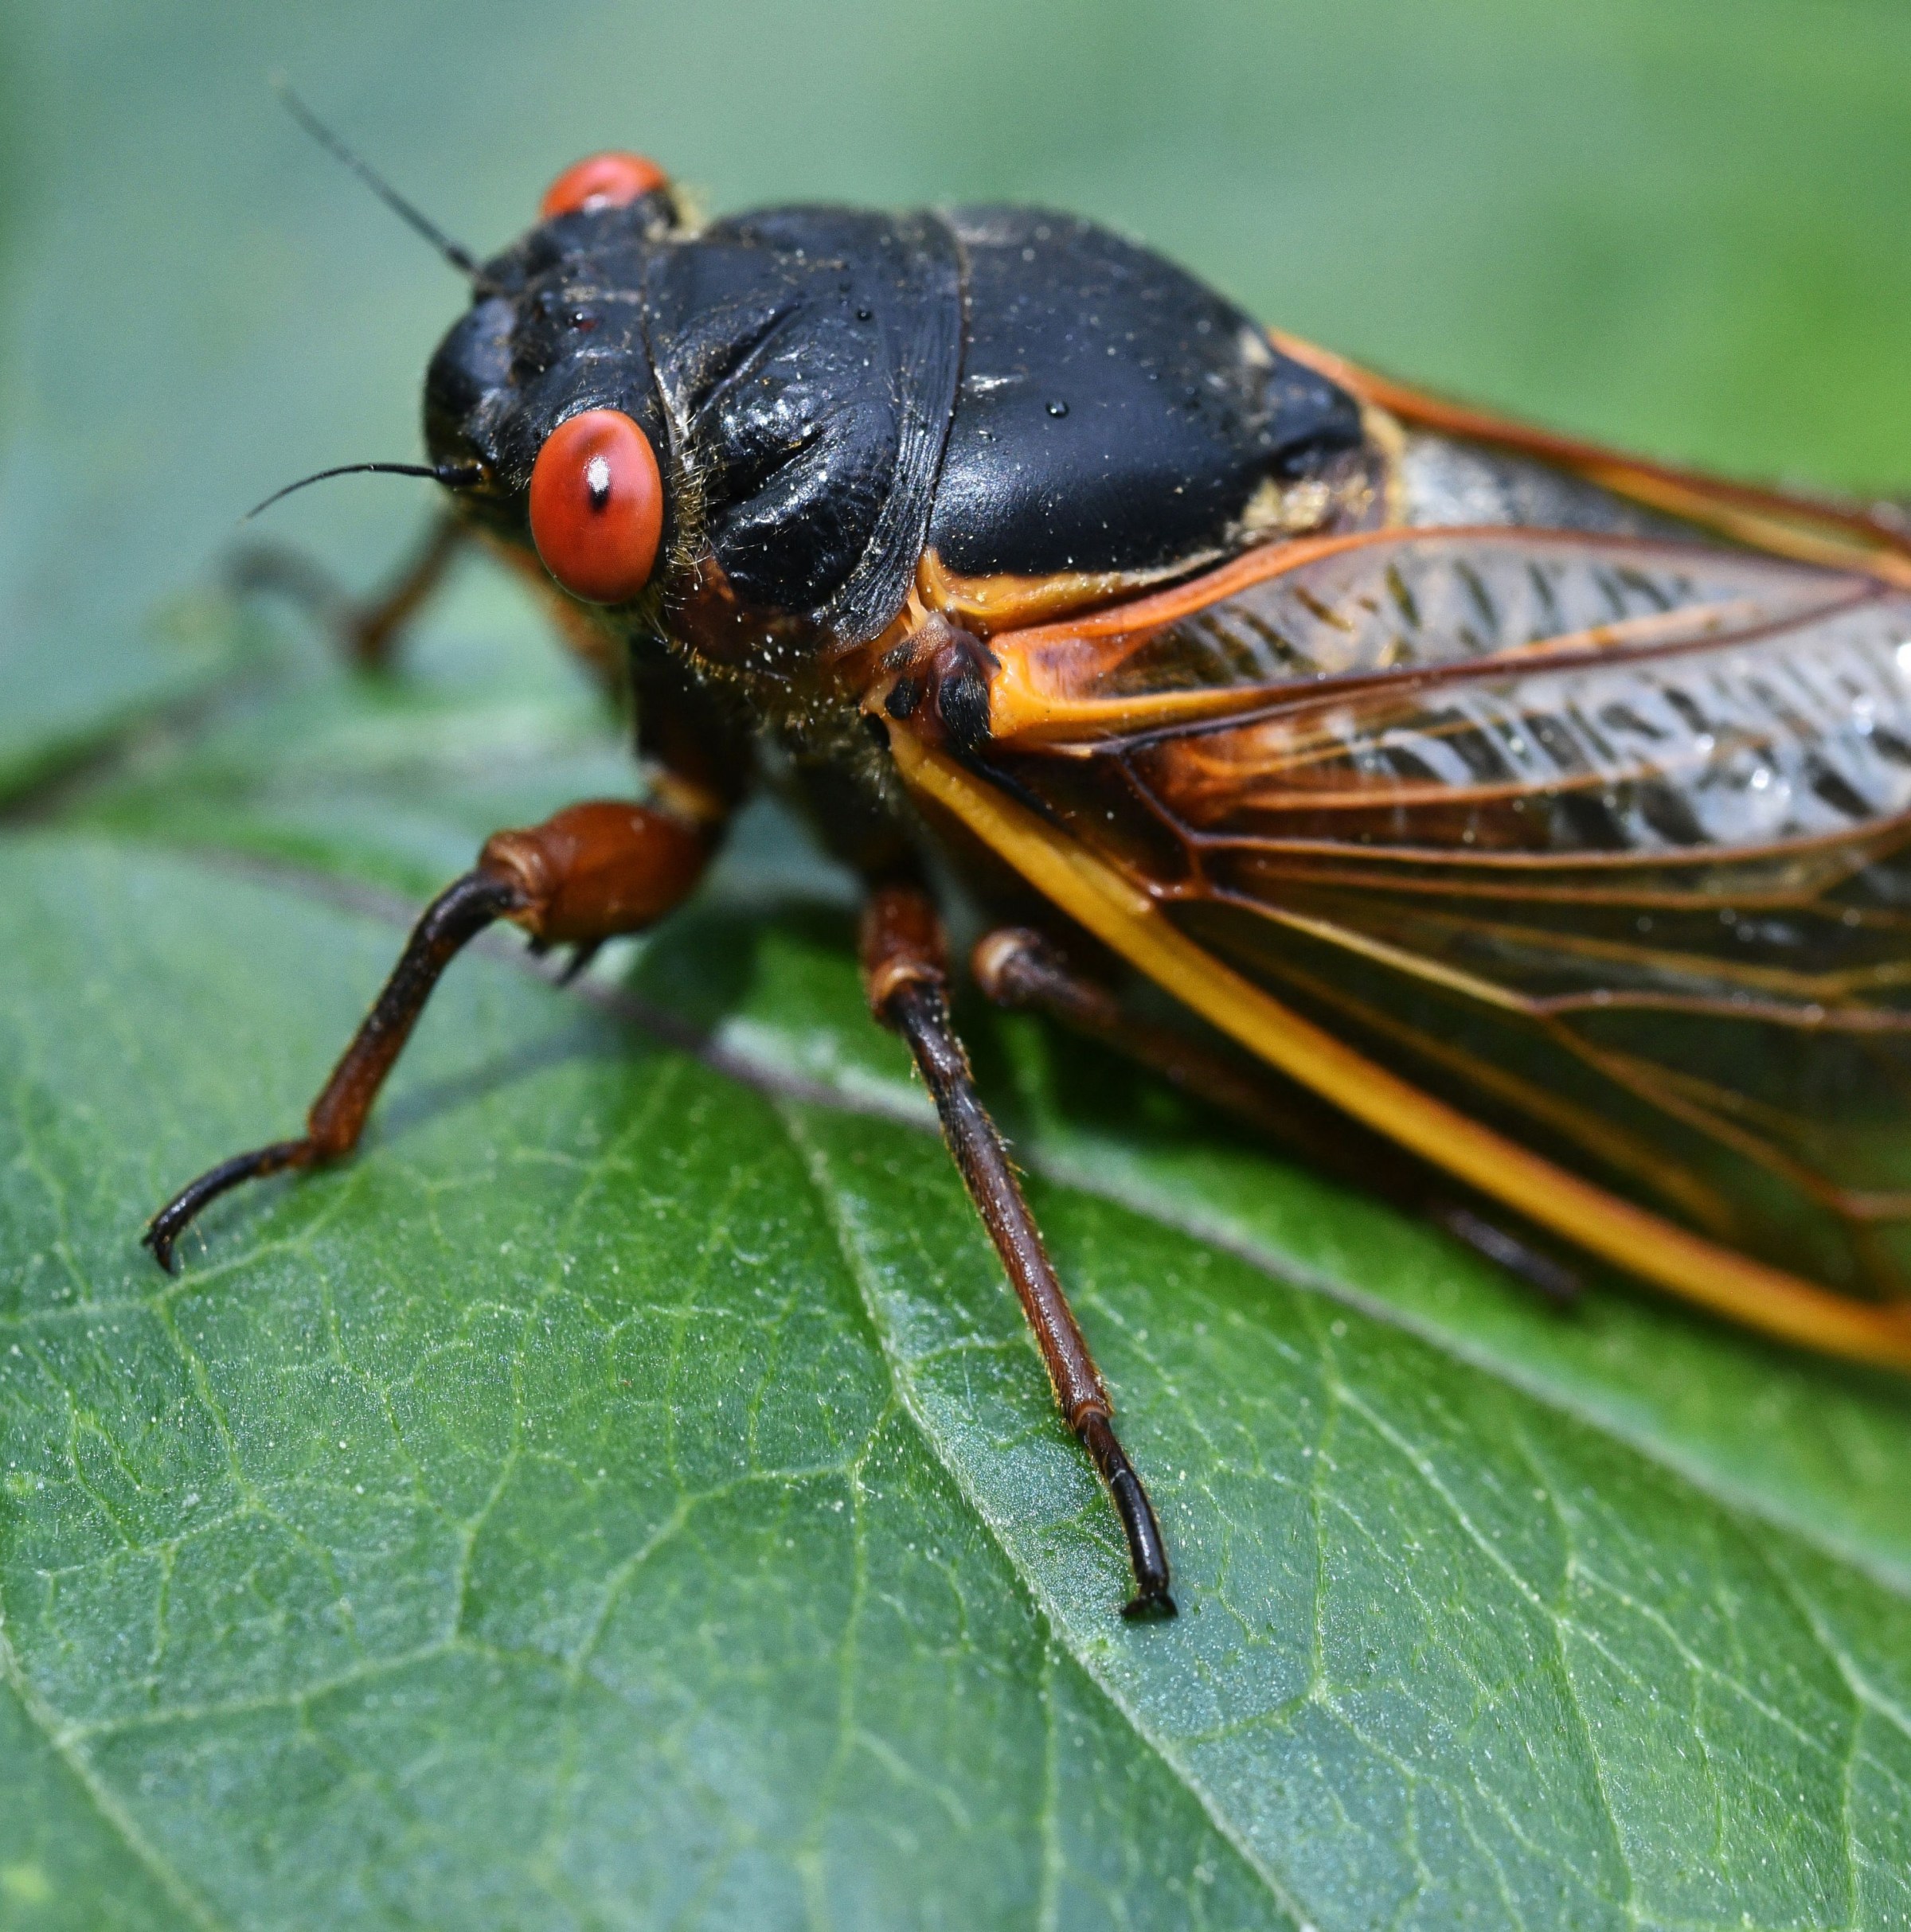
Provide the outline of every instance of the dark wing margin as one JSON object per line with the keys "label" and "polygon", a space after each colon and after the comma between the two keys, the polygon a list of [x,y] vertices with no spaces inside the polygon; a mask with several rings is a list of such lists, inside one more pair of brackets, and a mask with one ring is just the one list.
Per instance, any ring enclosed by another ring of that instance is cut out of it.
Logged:
{"label": "dark wing margin", "polygon": [[1865,1359],[1911,1360],[1911,594],[1874,575],[1702,545],[1499,529],[1370,533],[1245,558],[1204,581],[1084,621],[995,636],[997,739],[964,771],[896,733],[905,772],[1134,964],[1286,1072],[1518,1211],[1660,1283],[1769,1330]]}

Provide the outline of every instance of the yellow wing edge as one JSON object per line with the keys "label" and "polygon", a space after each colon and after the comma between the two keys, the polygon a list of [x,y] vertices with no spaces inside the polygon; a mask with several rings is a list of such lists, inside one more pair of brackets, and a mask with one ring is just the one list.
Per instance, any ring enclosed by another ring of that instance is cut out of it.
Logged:
{"label": "yellow wing edge", "polygon": [[891,727],[890,744],[901,776],[913,790],[948,811],[1045,896],[1157,984],[1258,1057],[1409,1149],[1534,1222],[1662,1289],[1775,1338],[1861,1363],[1911,1371],[1911,1310],[1843,1297],[1702,1237],[1581,1179],[1406,1082],[1286,1007],[1178,931],[1153,898],[1089,849],[900,727]]}

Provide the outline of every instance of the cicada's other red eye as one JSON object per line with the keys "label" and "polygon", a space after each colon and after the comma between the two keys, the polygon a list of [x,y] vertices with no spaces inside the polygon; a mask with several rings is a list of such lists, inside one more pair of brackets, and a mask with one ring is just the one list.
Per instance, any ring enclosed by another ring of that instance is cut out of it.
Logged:
{"label": "cicada's other red eye", "polygon": [[587,603],[615,604],[635,598],[649,581],[660,541],[663,513],[662,484],[657,459],[647,435],[631,417],[618,411],[599,408],[564,420],[545,439],[533,463],[529,491],[530,527],[539,556],[558,584]]}
{"label": "cicada's other red eye", "polygon": [[620,150],[609,150],[582,159],[563,172],[548,188],[540,204],[540,217],[546,221],[566,214],[626,205],[646,194],[668,185],[668,178],[662,169],[648,158]]}

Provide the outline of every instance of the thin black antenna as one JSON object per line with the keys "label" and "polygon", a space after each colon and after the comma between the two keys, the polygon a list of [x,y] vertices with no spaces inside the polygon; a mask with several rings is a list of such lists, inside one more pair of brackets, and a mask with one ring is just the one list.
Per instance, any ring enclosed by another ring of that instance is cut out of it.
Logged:
{"label": "thin black antenna", "polygon": [[448,464],[433,466],[393,463],[369,462],[337,466],[310,474],[279,489],[245,513],[241,521],[249,521],[283,498],[319,481],[346,474],[367,473],[401,475],[434,480],[451,489],[472,487],[483,480],[483,470],[476,465]]}
{"label": "thin black antenna", "polygon": [[318,119],[292,90],[283,75],[275,74],[270,83],[289,113],[311,137],[351,171],[400,218],[429,243],[453,267],[475,281],[480,279],[480,265],[471,252],[453,240],[389,184]]}

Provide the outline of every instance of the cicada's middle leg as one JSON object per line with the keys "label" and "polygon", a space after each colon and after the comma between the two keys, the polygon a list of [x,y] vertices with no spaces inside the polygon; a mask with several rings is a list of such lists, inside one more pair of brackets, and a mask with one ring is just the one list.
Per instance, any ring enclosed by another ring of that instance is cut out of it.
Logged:
{"label": "cicada's middle leg", "polygon": [[944,1136],[1018,1298],[1042,1356],[1065,1421],[1083,1444],[1109,1491],[1126,1539],[1136,1588],[1124,1613],[1131,1618],[1174,1615],[1167,1554],[1152,1505],[1112,1427],[1113,1405],[1049,1259],[1001,1138],[976,1090],[967,1055],[951,1021],[939,922],[926,896],[915,887],[890,885],[875,890],[865,911],[861,947],[866,989],[873,1015],[906,1040],[936,1104]]}
{"label": "cicada's middle leg", "polygon": [[1149,1067],[1182,1091],[1220,1108],[1329,1178],[1380,1197],[1440,1228],[1559,1309],[1573,1307],[1581,1293],[1579,1276],[1541,1242],[1510,1224],[1512,1216],[1303,1089],[1288,1087],[1270,1070],[1201,1042],[1179,1029],[1139,1016],[1109,987],[1079,972],[1047,935],[1024,927],[1002,927],[983,935],[971,954],[971,973],[984,995],[1000,1008],[1034,1009]]}

